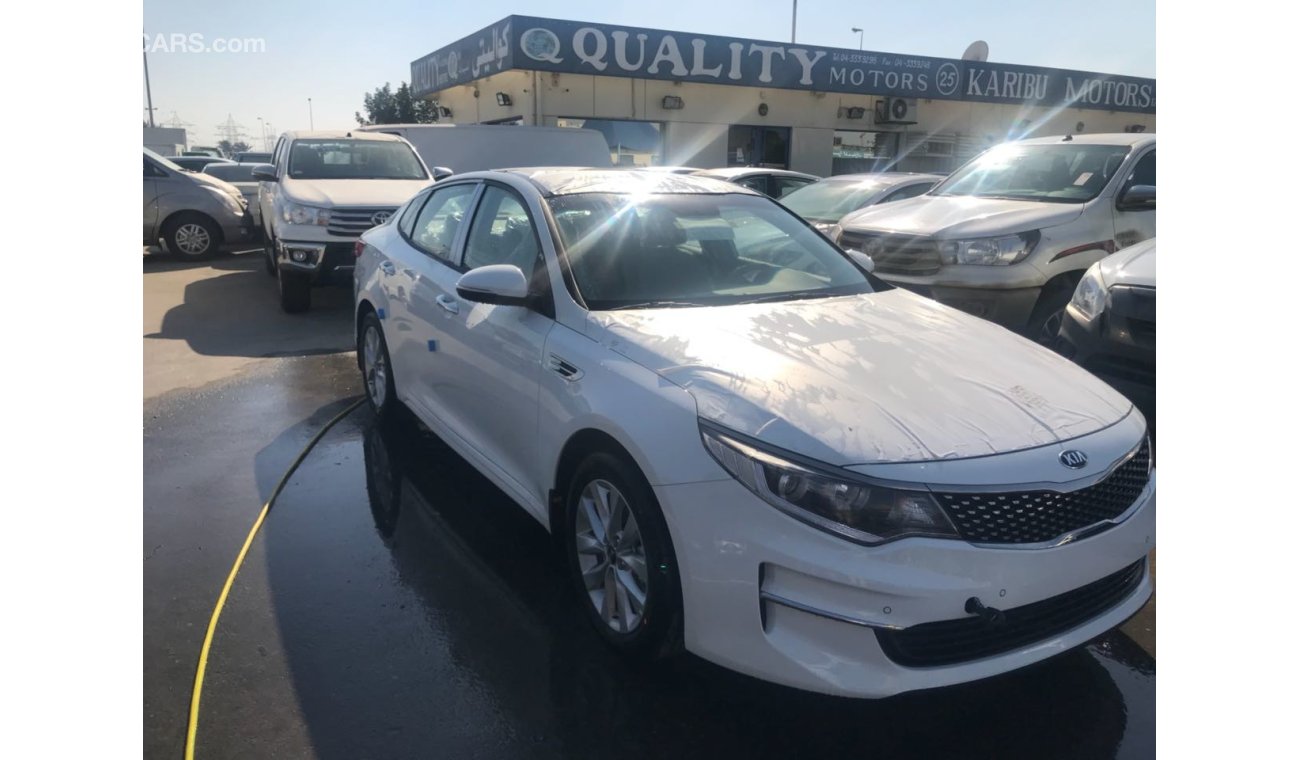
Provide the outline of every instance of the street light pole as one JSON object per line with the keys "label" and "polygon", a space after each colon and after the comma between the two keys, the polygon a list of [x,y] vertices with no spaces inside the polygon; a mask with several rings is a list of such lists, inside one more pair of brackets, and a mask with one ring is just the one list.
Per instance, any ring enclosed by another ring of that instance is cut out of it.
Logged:
{"label": "street light pole", "polygon": [[143,51],[145,80],[149,119],[149,125],[151,128],[155,126],[154,117],[154,109],[152,105],[151,88],[147,60],[147,50]]}
{"label": "street light pole", "polygon": [[792,17],[792,24],[791,41],[793,44],[796,40],[797,10],[797,0],[793,0]]}
{"label": "street light pole", "polygon": [[314,116],[312,110],[312,100],[310,97],[307,99],[309,107],[309,119],[310,127],[314,132]]}
{"label": "street light pole", "polygon": [[864,30],[862,28],[852,27],[851,31],[859,34],[859,50],[861,51],[863,48],[863,34]]}

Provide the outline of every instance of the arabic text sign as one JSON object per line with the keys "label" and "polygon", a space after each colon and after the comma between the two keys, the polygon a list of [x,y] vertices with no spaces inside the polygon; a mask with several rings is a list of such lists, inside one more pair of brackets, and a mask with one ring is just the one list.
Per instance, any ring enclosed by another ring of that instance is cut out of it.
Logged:
{"label": "arabic text sign", "polygon": [[504,68],[846,93],[1052,106],[1069,105],[1085,108],[1155,113],[1155,80],[1066,70],[848,50],[517,16],[512,17],[411,64],[416,95],[424,95],[477,77],[472,66],[489,73]]}

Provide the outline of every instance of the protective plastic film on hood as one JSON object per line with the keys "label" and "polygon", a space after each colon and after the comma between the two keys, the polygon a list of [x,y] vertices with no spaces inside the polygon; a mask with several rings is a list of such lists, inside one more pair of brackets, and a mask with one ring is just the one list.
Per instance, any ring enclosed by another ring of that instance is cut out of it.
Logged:
{"label": "protective plastic film on hood", "polygon": [[836,465],[938,460],[1004,453],[1075,438],[1109,426],[1126,415],[1132,404],[1111,388],[1063,358],[1000,327],[898,289],[869,295],[734,306],[597,312],[590,315],[593,337],[691,392],[702,417],[780,447]]}

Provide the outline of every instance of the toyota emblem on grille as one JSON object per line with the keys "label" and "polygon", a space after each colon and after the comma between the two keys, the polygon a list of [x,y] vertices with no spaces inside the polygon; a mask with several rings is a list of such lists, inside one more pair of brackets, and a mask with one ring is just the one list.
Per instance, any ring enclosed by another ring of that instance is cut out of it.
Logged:
{"label": "toyota emblem on grille", "polygon": [[1076,450],[1067,450],[1060,453],[1059,458],[1060,462],[1067,467],[1074,469],[1079,469],[1085,466],[1088,460],[1084,452]]}
{"label": "toyota emblem on grille", "polygon": [[371,220],[374,225],[380,225],[387,221],[393,213],[389,211],[379,211],[371,216]]}

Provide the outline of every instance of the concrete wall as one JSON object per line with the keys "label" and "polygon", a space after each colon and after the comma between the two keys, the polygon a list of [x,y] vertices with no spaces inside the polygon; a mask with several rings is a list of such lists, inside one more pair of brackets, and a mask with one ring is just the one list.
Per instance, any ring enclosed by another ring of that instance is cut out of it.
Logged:
{"label": "concrete wall", "polygon": [[[1056,109],[955,101],[919,100],[917,125],[899,126],[873,123],[876,96],[783,90],[584,75],[507,71],[438,93],[434,98],[453,111],[452,123],[482,123],[520,115],[524,124],[554,125],[561,117],[645,120],[665,123],[665,162],[710,168],[726,165],[727,127],[733,124],[765,125],[791,127],[790,168],[820,175],[830,174],[833,130],[877,130],[901,133],[898,170],[950,170],[978,151],[1019,134],[1027,123],[1030,137],[1074,132],[1081,121],[1084,133],[1121,132],[1129,125],[1143,125],[1147,132],[1155,132],[1156,116],[1074,108]],[[670,95],[683,99],[684,107],[678,111],[662,109],[663,97]],[[856,106],[866,109],[865,119],[847,119],[843,109]],[[927,152],[929,140],[953,146],[930,156]],[[513,106],[497,106],[496,92],[509,93]],[[766,116],[759,115],[760,103],[769,106]]]}

